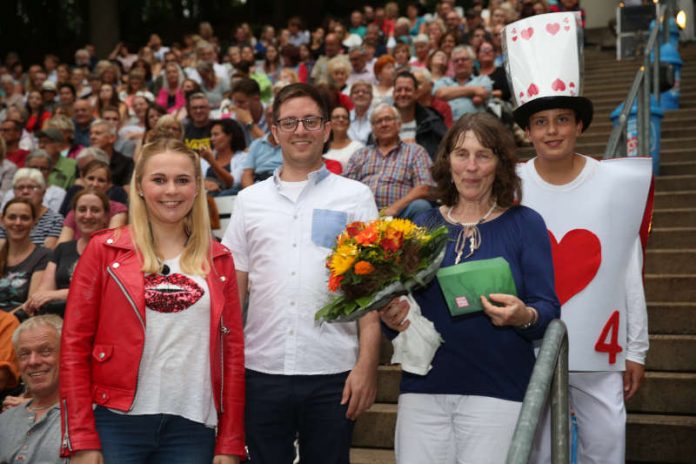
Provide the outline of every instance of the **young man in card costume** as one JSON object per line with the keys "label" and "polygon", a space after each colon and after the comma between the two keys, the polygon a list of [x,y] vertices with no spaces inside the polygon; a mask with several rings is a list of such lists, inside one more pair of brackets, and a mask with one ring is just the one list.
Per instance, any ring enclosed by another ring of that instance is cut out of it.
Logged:
{"label": "young man in card costume", "polygon": [[[523,204],[537,210],[546,222],[551,240],[557,293],[562,306],[561,316],[569,331],[570,382],[569,396],[578,424],[578,463],[625,463],[625,440],[626,414],[624,402],[635,394],[644,376],[644,363],[648,348],[647,315],[642,279],[643,253],[651,211],[651,160],[647,158],[630,158],[601,161],[575,152],[576,140],[592,121],[593,107],[590,100],[580,95],[581,40],[577,17],[572,13],[555,13],[528,18],[509,25],[505,31],[507,70],[518,106],[514,113],[516,121],[526,132],[536,151],[536,157],[519,167],[518,171],[523,181]],[[550,419],[548,415],[540,428],[532,462],[550,462]]]}

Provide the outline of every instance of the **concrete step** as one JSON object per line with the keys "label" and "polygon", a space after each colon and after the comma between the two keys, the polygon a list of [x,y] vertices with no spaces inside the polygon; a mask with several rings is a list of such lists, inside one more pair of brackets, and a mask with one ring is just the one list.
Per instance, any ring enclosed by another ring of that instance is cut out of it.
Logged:
{"label": "concrete step", "polygon": [[[683,208],[696,207],[696,191],[692,190],[686,190],[680,191],[661,192],[656,192],[654,198],[654,208]],[[696,245],[696,236],[694,242]]]}
{"label": "concrete step", "polygon": [[653,214],[653,227],[696,227],[696,208],[672,208],[670,209],[656,209]]}
{"label": "concrete step", "polygon": [[394,443],[394,434],[397,412],[397,408],[396,404],[386,404],[376,403],[359,418],[355,425],[352,440],[352,446],[358,448],[374,448],[393,449]]}
{"label": "concrete step", "polygon": [[653,371],[689,372],[693,373],[696,372],[696,335],[656,335],[650,335],[650,349],[648,353],[646,364],[646,370]]}
{"label": "concrete step", "polygon": [[677,162],[660,162],[660,175],[677,175],[692,174],[696,174],[696,161],[681,161]]}
{"label": "concrete step", "polygon": [[651,274],[696,274],[696,249],[666,249],[662,250],[652,249],[648,249],[646,254],[645,265],[645,272]]}
{"label": "concrete step", "polygon": [[675,175],[671,176],[661,175],[656,178],[655,185],[655,191],[658,192],[692,190],[696,190],[696,175],[690,175]]}
{"label": "concrete step", "polygon": [[696,300],[696,275],[657,274],[645,274],[645,280],[646,300],[650,302],[656,301],[663,302],[690,302]]}
{"label": "concrete step", "polygon": [[696,303],[692,302],[670,302],[648,301],[648,325],[650,334],[679,335],[696,335]]}
{"label": "concrete step", "polygon": [[646,372],[645,380],[636,394],[627,404],[627,411],[637,413],[673,414],[686,415],[696,415],[696,373],[662,372]]}
{"label": "concrete step", "polygon": [[[662,138],[660,142],[660,152],[661,154],[667,151],[674,150],[685,151],[692,155],[691,159],[696,161],[696,138],[688,137],[675,137],[673,138]],[[589,141],[579,138],[577,142],[577,151],[581,153],[604,153],[608,142],[608,135],[607,138],[603,140],[595,140]]]}
{"label": "concrete step", "polygon": [[399,365],[383,365],[378,367],[378,389],[376,401],[380,403],[397,403],[400,389],[401,369]]}
{"label": "concrete step", "polygon": [[627,422],[627,461],[651,463],[693,463],[696,455],[696,416],[683,416],[640,414],[629,414]]}
{"label": "concrete step", "polygon": [[[687,415],[629,414],[627,418],[627,461],[658,463],[693,463],[696,455],[696,417]],[[393,436],[397,412],[397,406],[376,404],[357,421],[354,432],[352,456],[364,461],[350,461],[354,464],[392,464],[390,452],[394,444]]]}
{"label": "concrete step", "polygon": [[393,449],[380,449],[358,448],[352,448],[350,454],[350,464],[397,464]]}
{"label": "concrete step", "polygon": [[648,250],[682,249],[696,245],[696,228],[667,228],[653,228],[648,241]]}

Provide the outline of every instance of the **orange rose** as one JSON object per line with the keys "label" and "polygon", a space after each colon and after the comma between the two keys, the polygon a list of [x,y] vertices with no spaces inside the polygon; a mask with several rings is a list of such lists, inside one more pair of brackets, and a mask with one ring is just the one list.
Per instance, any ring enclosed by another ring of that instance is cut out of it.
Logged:
{"label": "orange rose", "polygon": [[372,264],[366,261],[360,261],[356,263],[354,267],[354,271],[356,275],[367,275],[373,272],[375,268]]}
{"label": "orange rose", "polygon": [[362,245],[369,245],[374,244],[378,237],[378,232],[375,227],[371,225],[361,231],[355,236],[355,240]]}

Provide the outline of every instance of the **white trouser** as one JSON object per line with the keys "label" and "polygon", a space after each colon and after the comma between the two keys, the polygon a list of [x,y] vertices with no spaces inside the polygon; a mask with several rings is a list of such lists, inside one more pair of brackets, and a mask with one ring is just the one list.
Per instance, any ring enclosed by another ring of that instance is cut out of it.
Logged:
{"label": "white trouser", "polygon": [[497,464],[504,463],[522,403],[488,397],[476,396],[429,394],[400,394],[399,400],[395,442],[396,464]]}
{"label": "white trouser", "polygon": [[[623,392],[623,372],[570,372],[569,377],[569,394],[570,406],[576,417],[578,442],[577,451],[577,464],[623,464],[625,460],[625,445],[626,413]],[[551,462],[551,419],[548,409],[538,429],[530,463],[546,464]]]}

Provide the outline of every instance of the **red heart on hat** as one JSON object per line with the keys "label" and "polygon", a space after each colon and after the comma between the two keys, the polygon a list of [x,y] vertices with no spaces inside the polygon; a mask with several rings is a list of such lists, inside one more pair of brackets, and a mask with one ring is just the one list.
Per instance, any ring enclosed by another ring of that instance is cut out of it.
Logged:
{"label": "red heart on hat", "polygon": [[513,36],[512,39],[513,42],[517,40],[518,37],[517,36]]}
{"label": "red heart on hat", "polygon": [[570,26],[564,26],[564,30],[567,31],[571,30],[570,29]]}
{"label": "red heart on hat", "polygon": [[569,22],[569,18],[567,17],[566,16],[563,20],[563,22],[567,23]]}
{"label": "red heart on hat", "polygon": [[573,82],[569,82],[568,86],[572,89],[575,88],[575,83]]}
{"label": "red heart on hat", "polygon": [[532,97],[539,94],[539,90],[537,86],[536,85],[532,83],[528,88],[527,91],[528,96],[531,97]]}
{"label": "red heart on hat", "polygon": [[521,37],[526,40],[529,40],[532,36],[534,32],[534,30],[532,27],[528,27],[530,28],[524,29],[521,32]]}
{"label": "red heart on hat", "polygon": [[565,84],[562,80],[558,79],[555,79],[557,80],[553,81],[552,86],[551,86],[554,91],[563,91],[566,89],[566,85]]}
{"label": "red heart on hat", "polygon": [[560,25],[557,23],[550,23],[546,25],[546,29],[549,34],[554,35],[560,30]]}

